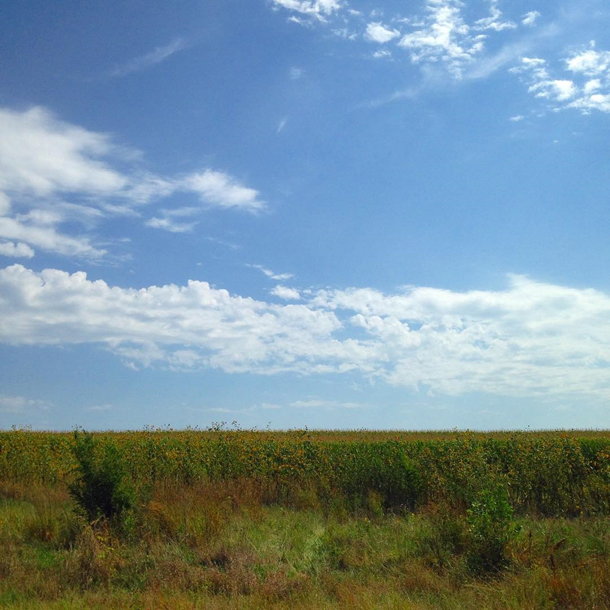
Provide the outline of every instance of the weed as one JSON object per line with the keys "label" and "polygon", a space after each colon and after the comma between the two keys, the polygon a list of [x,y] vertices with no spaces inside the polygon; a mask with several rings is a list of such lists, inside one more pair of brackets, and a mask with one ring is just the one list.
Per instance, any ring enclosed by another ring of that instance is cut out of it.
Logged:
{"label": "weed", "polygon": [[68,487],[71,495],[87,518],[91,522],[103,519],[115,523],[129,526],[132,515],[128,514],[137,506],[136,492],[133,487],[127,483],[124,465],[116,445],[105,444],[100,447],[102,455],[96,456],[96,448],[98,444],[91,433],[75,431],[73,453],[78,465],[75,470],[76,478]]}
{"label": "weed", "polygon": [[482,575],[499,571],[508,565],[507,547],[516,532],[516,526],[512,523],[513,510],[508,499],[508,493],[505,487],[499,484],[493,487],[482,490],[479,495],[468,510],[468,528],[469,542],[467,556],[467,564],[471,572],[478,575]]}

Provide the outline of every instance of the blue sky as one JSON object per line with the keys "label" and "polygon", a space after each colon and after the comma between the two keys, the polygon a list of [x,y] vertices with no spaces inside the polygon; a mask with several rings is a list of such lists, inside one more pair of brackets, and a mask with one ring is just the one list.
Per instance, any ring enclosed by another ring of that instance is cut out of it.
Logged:
{"label": "blue sky", "polygon": [[602,1],[419,0],[415,1],[282,0],[149,2],[28,2],[3,3],[0,16],[0,425],[49,429],[207,426],[220,420],[258,428],[509,428],[610,427],[610,243],[609,236],[610,8]]}

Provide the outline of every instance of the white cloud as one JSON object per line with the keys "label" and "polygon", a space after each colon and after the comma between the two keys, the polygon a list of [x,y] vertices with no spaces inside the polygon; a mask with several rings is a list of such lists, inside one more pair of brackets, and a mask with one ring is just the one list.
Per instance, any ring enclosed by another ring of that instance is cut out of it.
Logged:
{"label": "white cloud", "polygon": [[528,91],[534,93],[536,97],[547,98],[557,101],[564,101],[573,98],[575,95],[577,90],[573,82],[569,80],[548,79],[537,82],[530,86]]}
{"label": "white cloud", "polygon": [[113,152],[113,146],[109,137],[103,134],[95,133],[61,121],[43,108],[33,108],[24,112],[0,109],[0,192],[40,197],[63,193],[77,192],[87,196],[118,195],[128,186],[127,178],[109,166],[106,160]]}
{"label": "white cloud", "polygon": [[27,219],[0,217],[0,237],[7,239],[20,240],[43,250],[69,256],[76,256],[96,259],[105,255],[107,250],[93,246],[87,237],[73,237],[60,233],[52,226],[32,222]]}
{"label": "white cloud", "polygon": [[172,233],[184,233],[191,232],[196,225],[196,222],[186,223],[177,222],[170,217],[165,217],[161,218],[153,217],[145,222],[146,226],[153,228],[162,229]]}
{"label": "white cloud", "polygon": [[[500,0],[487,0],[471,6],[461,0],[424,0],[423,12],[420,8],[410,15],[395,15],[383,23],[383,10],[375,9],[368,11],[370,21],[363,19],[363,13],[348,9],[347,5],[330,0],[326,17],[337,16],[331,24],[329,19],[320,17],[321,10],[316,2],[302,2],[295,0],[273,0],[275,8],[281,6],[303,14],[316,15],[318,22],[331,28],[332,33],[346,40],[364,40],[388,45],[393,42],[406,51],[412,63],[419,65],[425,70],[426,78],[438,79],[445,70],[453,79],[470,78],[485,78],[507,63],[512,62],[532,45],[533,35],[510,39],[492,56],[485,55],[486,45],[495,38],[506,37],[508,32],[517,32],[519,25],[514,21],[504,17],[499,7]],[[539,15],[538,11],[530,11],[521,18],[521,25],[532,26]],[[373,53],[372,58],[392,58],[391,52],[385,49]],[[293,16],[292,20],[304,25],[313,26],[313,19],[302,20]],[[488,7],[481,17],[480,4]],[[549,32],[541,32],[537,36],[544,36]]]}
{"label": "white cloud", "polygon": [[600,80],[598,79],[593,79],[591,80],[586,82],[583,88],[584,93],[587,94],[593,93],[597,91],[602,88],[602,84]]}
{"label": "white cloud", "polygon": [[12,242],[0,242],[0,256],[12,257],[17,258],[32,258],[36,252],[26,244],[20,242],[16,243]]}
{"label": "white cloud", "polygon": [[522,16],[523,17],[521,23],[525,26],[533,26],[538,18],[541,16],[541,13],[537,11],[531,11]]}
{"label": "white cloud", "polygon": [[358,38],[358,34],[346,27],[341,28],[335,28],[331,30],[333,34],[345,40],[350,40],[354,41]]}
{"label": "white cloud", "polygon": [[515,115],[517,116],[510,117],[510,119],[509,120],[513,122],[518,122],[522,121],[525,117],[522,115]]}
{"label": "white cloud", "polygon": [[470,65],[465,73],[465,77],[469,79],[479,79],[486,78],[504,66],[513,63],[528,50],[530,43],[526,40],[520,40],[516,42],[502,46],[495,54],[479,58],[474,64]]}
{"label": "white cloud", "polygon": [[280,7],[306,15],[313,16],[324,22],[325,17],[329,16],[341,8],[343,3],[339,0],[272,0],[275,7]]}
{"label": "white cloud", "polygon": [[581,73],[591,77],[598,76],[608,72],[610,68],[610,52],[606,51],[598,52],[592,48],[574,54],[566,60],[567,69],[576,73]]}
{"label": "white cloud", "polygon": [[29,399],[22,396],[14,396],[0,395],[0,413],[9,413],[13,414],[22,413],[30,409],[47,410],[50,406],[48,402],[45,401]]}
{"label": "white cloud", "polygon": [[260,271],[267,277],[274,280],[279,281],[284,281],[293,278],[295,274],[287,273],[277,273],[263,266],[255,264],[248,264],[245,266],[256,269]]}
{"label": "white cloud", "polygon": [[259,197],[259,193],[254,189],[244,186],[236,179],[224,172],[208,169],[203,172],[190,175],[181,182],[181,187],[186,190],[190,190],[198,194],[204,203],[223,208],[237,208],[252,212],[260,211],[267,206]]}
{"label": "white cloud", "polygon": [[290,406],[296,408],[314,408],[337,409],[359,409],[366,408],[370,405],[360,403],[329,400],[317,399],[309,399],[307,400],[300,400],[290,403]]}
{"label": "white cloud", "polygon": [[294,66],[290,68],[289,73],[289,78],[292,80],[299,80],[304,74],[304,70],[302,69],[303,68],[295,67]]}
{"label": "white cloud", "polygon": [[[138,207],[165,199],[176,193],[195,193],[205,206],[187,208],[200,213],[206,208],[238,209],[254,213],[266,208],[257,191],[244,185],[228,173],[207,168],[184,176],[164,177],[138,170],[137,159],[140,155],[115,144],[108,135],[93,132],[60,120],[44,108],[32,108],[23,112],[0,108],[0,239],[24,242],[18,251],[25,252],[25,246],[64,255],[99,259],[108,252],[85,233],[109,216],[139,216]],[[163,209],[147,225],[178,232],[190,231],[196,223],[180,223],[173,219],[187,209],[183,206],[174,211]],[[74,223],[79,223],[82,229],[75,233]],[[3,251],[8,253],[9,247],[4,245]]]}
{"label": "white cloud", "polygon": [[487,30],[502,31],[508,29],[514,29],[517,27],[515,23],[511,21],[502,20],[502,13],[497,6],[497,0],[492,0],[489,15],[490,16],[476,20],[473,27],[474,30],[479,30],[483,31]]}
{"label": "white cloud", "polygon": [[89,281],[84,273],[69,274],[55,269],[37,273],[18,264],[0,270],[0,341],[14,345],[60,345],[86,343],[102,345],[133,366],[165,366],[176,370],[211,367],[226,371],[271,374],[286,371],[301,374],[359,372],[362,376],[421,391],[450,395],[478,392],[510,396],[568,396],[591,400],[610,400],[610,295],[597,290],[572,288],[537,282],[522,276],[511,276],[506,290],[457,292],[435,288],[409,287],[397,294],[388,295],[369,288],[341,290],[302,291],[299,304],[275,304],[231,294],[202,282],[135,289],[111,287],[102,281]]}
{"label": "white cloud", "polygon": [[168,44],[156,48],[152,51],[139,57],[135,58],[116,68],[110,72],[110,76],[115,77],[120,77],[149,68],[164,61],[179,51],[185,49],[188,45],[186,41],[179,37]]}
{"label": "white cloud", "polygon": [[301,298],[299,291],[293,288],[287,287],[281,285],[277,285],[271,290],[271,294],[285,300],[300,300]]}
{"label": "white cloud", "polygon": [[464,65],[472,61],[474,57],[482,51],[484,46],[485,35],[472,35],[470,26],[464,21],[461,11],[463,4],[458,0],[428,0],[426,6],[427,13],[422,22],[414,31],[403,36],[399,43],[401,47],[407,49],[413,62],[444,62],[451,73],[457,78],[461,77]]}
{"label": "white cloud", "polygon": [[0,216],[2,216],[9,213],[11,208],[11,203],[9,198],[4,192],[3,194],[0,190]]}
{"label": "white cloud", "polygon": [[372,22],[367,25],[365,34],[365,38],[370,41],[382,44],[386,43],[400,36],[400,32],[397,30],[388,28],[379,22]]}
{"label": "white cloud", "polygon": [[552,73],[546,60],[539,58],[522,57],[519,65],[508,71],[517,74],[528,87],[528,91],[538,98],[544,99],[552,110],[577,109],[584,114],[588,114],[595,110],[607,113],[610,112],[610,52],[594,50],[594,41],[589,49],[570,55],[564,62],[566,75],[570,78],[559,78]]}
{"label": "white cloud", "polygon": [[573,108],[581,110],[583,113],[588,114],[593,110],[602,111],[600,112],[610,113],[610,93],[600,94],[602,93],[595,93],[583,96],[576,100],[575,100],[568,105],[569,108]]}
{"label": "white cloud", "polygon": [[112,288],[102,281],[90,282],[82,271],[71,275],[57,270],[45,270],[39,274],[17,265],[0,270],[0,317],[3,321],[0,331],[0,341],[12,344],[43,344],[50,345],[95,343],[103,345],[127,361],[145,366],[161,362],[173,368],[213,367],[229,371],[253,371],[271,373],[283,370],[308,371],[319,363],[310,363],[313,356],[326,364],[337,360],[339,346],[329,336],[341,326],[333,312],[313,310],[304,305],[274,305],[230,294],[225,290],[214,289],[204,282],[191,281],[184,287],[172,285],[135,289]]}
{"label": "white cloud", "polygon": [[389,50],[385,49],[379,49],[372,54],[373,59],[388,59],[392,57],[392,53]]}
{"label": "white cloud", "polygon": [[112,404],[105,403],[107,404],[94,405],[90,407],[87,408],[88,411],[97,412],[103,412],[111,410],[114,408]]}

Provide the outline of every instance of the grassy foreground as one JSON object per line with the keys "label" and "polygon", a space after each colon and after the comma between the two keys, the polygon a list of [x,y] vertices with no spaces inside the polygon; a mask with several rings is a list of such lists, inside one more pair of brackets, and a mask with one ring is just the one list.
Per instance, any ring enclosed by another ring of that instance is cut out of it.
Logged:
{"label": "grassy foreground", "polygon": [[13,431],[0,434],[0,607],[53,608],[267,608],[610,608],[610,432],[499,434],[328,432],[232,432],[218,431],[154,431],[95,434],[88,446],[83,435]]}

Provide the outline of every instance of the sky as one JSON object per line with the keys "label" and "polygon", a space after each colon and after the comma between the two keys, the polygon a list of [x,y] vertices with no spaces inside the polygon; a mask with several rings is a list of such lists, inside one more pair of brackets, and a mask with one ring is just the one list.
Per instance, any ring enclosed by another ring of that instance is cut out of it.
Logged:
{"label": "sky", "polygon": [[125,1],[27,0],[0,6],[0,427],[60,430],[206,427],[223,421],[243,428],[466,429],[610,428],[610,7],[605,0],[229,0]]}

